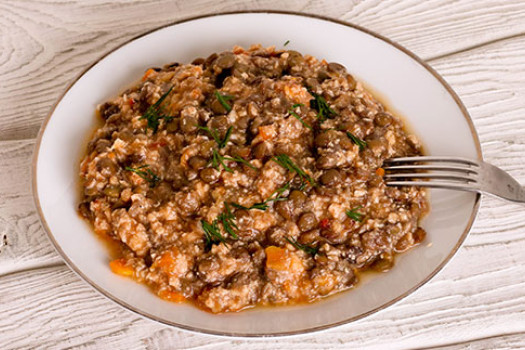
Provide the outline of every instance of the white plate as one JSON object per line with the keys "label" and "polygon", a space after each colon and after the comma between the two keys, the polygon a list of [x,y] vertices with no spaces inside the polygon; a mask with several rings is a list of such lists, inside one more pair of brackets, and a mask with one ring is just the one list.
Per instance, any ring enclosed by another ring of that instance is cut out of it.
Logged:
{"label": "white plate", "polygon": [[449,261],[466,237],[478,210],[480,195],[442,190],[431,190],[431,212],[423,224],[429,235],[424,244],[400,256],[391,272],[367,278],[355,289],[313,304],[290,307],[258,308],[234,314],[212,315],[189,305],[172,303],[161,300],[142,285],[113,274],[108,267],[109,257],[105,247],[76,212],[78,202],[77,187],[79,159],[84,151],[88,135],[95,125],[94,111],[97,105],[116,95],[139,78],[147,67],[158,66],[175,61],[190,62],[193,58],[230,49],[236,44],[246,47],[254,43],[281,48],[288,39],[288,49],[344,64],[352,74],[372,88],[394,111],[408,119],[411,128],[422,141],[428,154],[460,156],[481,159],[480,145],[468,113],[455,94],[439,75],[414,55],[391,41],[356,26],[321,18],[297,14],[260,12],[213,15],[183,21],[164,27],[132,40],[103,57],[81,75],[66,91],[44,123],[38,139],[33,166],[33,188],[35,201],[43,224],[56,248],[70,267],[101,293],[124,307],[157,321],[189,330],[222,335],[254,336],[295,334],[322,329],[356,320],[386,307],[408,295],[430,279]]}

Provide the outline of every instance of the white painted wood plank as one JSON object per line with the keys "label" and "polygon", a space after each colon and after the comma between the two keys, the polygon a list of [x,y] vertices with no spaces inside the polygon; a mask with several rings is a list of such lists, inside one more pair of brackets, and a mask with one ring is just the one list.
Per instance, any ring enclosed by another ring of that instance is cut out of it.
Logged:
{"label": "white painted wood plank", "polygon": [[[472,117],[481,141],[485,160],[507,171],[521,183],[525,184],[525,109],[525,58],[525,36],[495,43],[467,52],[429,62],[453,87],[467,107]],[[514,204],[510,204],[489,198],[485,198],[478,220],[479,224],[471,244],[490,244],[494,239],[511,241],[525,238],[524,206]],[[513,231],[505,229],[512,227]]]}
{"label": "white painted wood plank", "polygon": [[444,55],[475,47],[491,41],[523,34],[525,27],[525,3],[519,0],[513,1],[434,0],[426,1],[388,1],[374,0],[358,2],[348,13],[344,14],[341,18],[348,21],[357,23],[397,41],[425,59]]}
{"label": "white painted wood plank", "polygon": [[79,3],[71,0],[54,1],[16,0],[0,2],[0,81],[0,102],[3,107],[0,113],[0,140],[34,137],[43,119],[67,84],[85,67],[106,52],[133,37],[150,29],[184,18],[206,13],[253,9],[268,9],[302,11],[346,20],[366,27],[396,40],[424,58],[429,58],[464,49],[489,41],[525,33],[525,2],[518,0],[497,1],[445,0],[421,1],[417,0],[389,1],[370,0],[362,1],[308,1],[304,0],[282,1],[245,1],[233,0],[216,2],[212,0],[178,1],[119,1],[99,0]]}
{"label": "white painted wood plank", "polygon": [[62,263],[43,231],[34,207],[31,192],[30,166],[34,142],[33,140],[24,140],[20,141],[0,141],[0,242],[8,244],[0,248],[0,276],[6,273],[28,269],[34,267]]}
{"label": "white painted wood plank", "polygon": [[475,350],[498,349],[525,349],[525,333],[518,333],[516,334],[511,334],[507,335],[484,338],[464,343],[462,343],[444,347],[440,348],[443,350],[457,350],[464,349]]}

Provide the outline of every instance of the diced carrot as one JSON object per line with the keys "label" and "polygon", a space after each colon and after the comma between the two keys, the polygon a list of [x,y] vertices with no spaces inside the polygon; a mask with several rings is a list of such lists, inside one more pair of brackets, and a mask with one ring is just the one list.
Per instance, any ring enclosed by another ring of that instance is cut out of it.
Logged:
{"label": "diced carrot", "polygon": [[302,261],[298,256],[291,252],[285,249],[274,246],[270,246],[265,248],[266,258],[266,268],[271,269],[277,271],[284,271],[289,272],[295,275],[300,273],[304,271],[304,267]]}
{"label": "diced carrot", "polygon": [[81,173],[86,173],[86,172],[88,168],[89,162],[91,161],[90,157],[86,158],[81,164]]}
{"label": "diced carrot", "polygon": [[155,260],[155,261],[152,265],[153,268],[158,268],[164,272],[169,274],[173,269],[175,261],[171,251],[165,251],[161,256],[160,258]]}
{"label": "diced carrot", "polygon": [[110,262],[109,265],[112,272],[122,276],[128,277],[132,277],[134,272],[134,269],[130,266],[126,264],[126,260],[124,259],[117,259]]}
{"label": "diced carrot", "polygon": [[264,126],[259,126],[258,131],[259,129],[259,134],[263,140],[268,140],[272,139],[275,135],[275,130],[273,126],[271,125],[268,125]]}
{"label": "diced carrot", "polygon": [[154,69],[150,68],[151,69],[148,69],[145,73],[142,78],[142,82],[143,81],[147,80],[150,76],[156,72]]}
{"label": "diced carrot", "polygon": [[382,168],[378,168],[376,171],[376,175],[382,177],[385,175],[385,170]]}
{"label": "diced carrot", "polygon": [[289,264],[288,259],[287,253],[286,249],[281,248],[274,246],[270,246],[265,248],[266,258],[266,267],[275,270],[282,271],[287,269]]}
{"label": "diced carrot", "polygon": [[307,104],[311,98],[311,97],[307,90],[304,86],[299,83],[292,82],[288,83],[288,82],[283,86],[283,90],[287,98],[295,103]]}
{"label": "diced carrot", "polygon": [[242,47],[235,45],[237,46],[234,46],[232,51],[233,51],[234,54],[240,54],[245,52],[245,51]]}
{"label": "diced carrot", "polygon": [[163,289],[158,292],[158,296],[163,299],[166,300],[173,302],[181,302],[185,300],[185,297],[180,293],[172,291],[168,289]]}
{"label": "diced carrot", "polygon": [[201,95],[201,90],[199,89],[193,89],[190,94],[192,99],[197,100]]}

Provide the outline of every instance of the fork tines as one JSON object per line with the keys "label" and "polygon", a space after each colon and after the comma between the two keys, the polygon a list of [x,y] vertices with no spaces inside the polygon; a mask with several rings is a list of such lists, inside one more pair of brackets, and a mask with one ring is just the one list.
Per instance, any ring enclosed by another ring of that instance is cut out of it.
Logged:
{"label": "fork tines", "polygon": [[474,161],[467,159],[455,157],[417,156],[413,157],[394,158],[386,160],[383,167],[386,171],[384,178],[387,184],[391,186],[418,186],[443,188],[460,189],[476,191],[479,175],[480,165]]}

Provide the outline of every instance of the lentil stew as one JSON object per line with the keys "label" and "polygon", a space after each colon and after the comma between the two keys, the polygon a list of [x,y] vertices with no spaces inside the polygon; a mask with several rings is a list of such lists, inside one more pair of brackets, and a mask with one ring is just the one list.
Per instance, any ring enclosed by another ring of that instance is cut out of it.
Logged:
{"label": "lentil stew", "polygon": [[387,187],[383,180],[382,162],[387,158],[422,154],[421,146],[416,137],[407,133],[400,118],[392,114],[340,65],[289,50],[276,50],[255,45],[246,50],[237,46],[230,51],[195,59],[191,64],[175,63],[147,70],[141,81],[116,98],[99,105],[97,112],[105,124],[94,132],[80,167],[82,189],[79,213],[93,225],[96,234],[111,239],[118,255],[108,264],[114,272],[148,285],[161,298],[175,302],[192,301],[199,307],[214,313],[237,311],[258,305],[278,305],[312,301],[355,286],[360,273],[367,270],[387,271],[393,266],[395,256],[420,243],[426,235],[418,223],[429,209],[425,191],[414,187]]}

